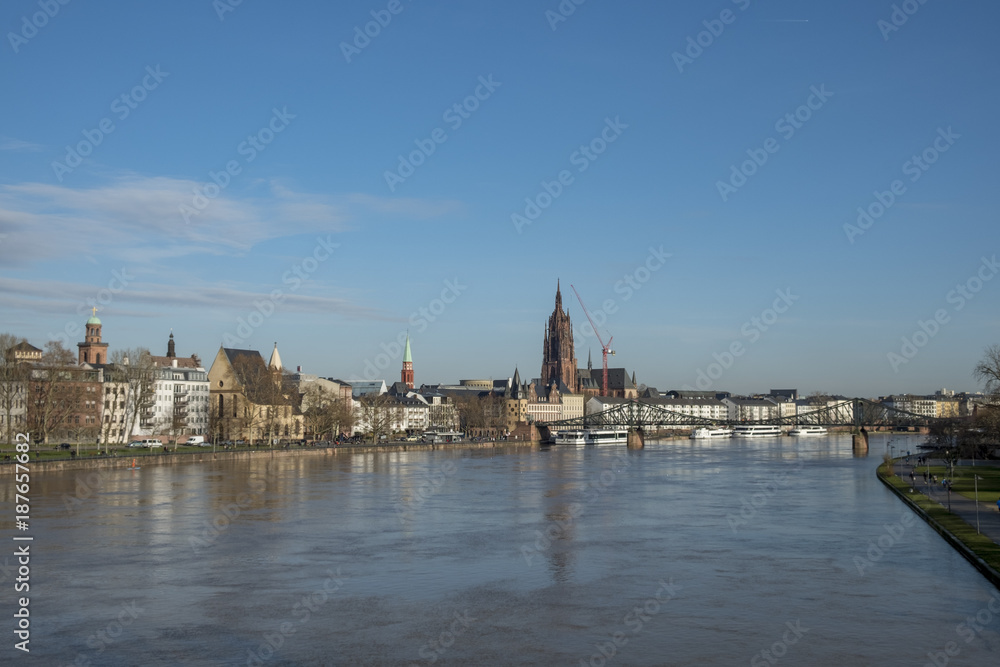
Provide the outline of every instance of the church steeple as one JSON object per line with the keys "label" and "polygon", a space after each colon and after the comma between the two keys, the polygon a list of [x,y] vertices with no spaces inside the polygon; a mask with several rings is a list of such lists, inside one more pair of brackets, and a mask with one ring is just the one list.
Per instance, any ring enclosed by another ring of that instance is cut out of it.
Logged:
{"label": "church steeple", "polygon": [[107,353],[108,343],[103,343],[101,334],[102,326],[101,320],[96,315],[97,308],[94,306],[91,318],[87,319],[86,326],[85,341],[77,344],[79,349],[79,356],[78,360],[80,364],[105,364],[107,361]]}
{"label": "church steeple", "polygon": [[275,342],[273,351],[269,362],[268,367],[271,371],[282,371],[282,363],[279,352],[278,353],[277,343]]}
{"label": "church steeple", "polygon": [[405,384],[408,389],[414,389],[414,376],[412,358],[408,333],[407,331],[401,374],[401,382]]}
{"label": "church steeple", "polygon": [[588,349],[588,358],[587,367],[588,371],[592,371],[593,368],[592,365],[591,351],[592,350]]}
{"label": "church steeple", "polygon": [[174,337],[172,331],[172,329],[168,339],[167,350],[166,358],[176,358],[175,350],[175,346]]}
{"label": "church steeple", "polygon": [[555,311],[558,313],[562,313],[562,302],[560,286],[560,282],[557,277],[557,290],[555,298]]}

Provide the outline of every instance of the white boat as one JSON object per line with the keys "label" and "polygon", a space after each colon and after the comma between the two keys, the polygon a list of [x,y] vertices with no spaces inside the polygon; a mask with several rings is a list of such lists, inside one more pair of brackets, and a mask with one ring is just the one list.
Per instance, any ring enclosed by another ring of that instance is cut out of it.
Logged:
{"label": "white boat", "polygon": [[702,427],[692,431],[690,438],[695,439],[730,438],[733,434],[733,430],[728,428],[708,428]]}
{"label": "white boat", "polygon": [[586,432],[582,430],[560,430],[556,432],[555,439],[555,444],[570,444],[581,445],[586,444]]}
{"label": "white boat", "polygon": [[627,440],[628,432],[627,428],[621,428],[613,427],[602,429],[588,429],[586,432],[586,444],[614,444],[616,443],[627,444]]}
{"label": "white boat", "polygon": [[781,435],[780,427],[776,425],[739,425],[734,428],[732,437],[772,437]]}
{"label": "white boat", "polygon": [[601,428],[569,430],[560,430],[555,433],[555,444],[583,445],[588,444],[604,444],[627,443],[627,428]]}
{"label": "white boat", "polygon": [[828,433],[827,428],[820,426],[797,426],[789,431],[788,435],[800,436],[827,435]]}

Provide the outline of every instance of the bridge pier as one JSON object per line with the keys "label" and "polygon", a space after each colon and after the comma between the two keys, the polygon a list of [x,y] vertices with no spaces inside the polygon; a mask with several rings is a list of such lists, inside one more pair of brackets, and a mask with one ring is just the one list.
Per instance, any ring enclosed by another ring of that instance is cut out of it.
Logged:
{"label": "bridge pier", "polygon": [[627,449],[644,449],[644,435],[641,428],[635,429],[630,428],[628,431],[627,440]]}
{"label": "bridge pier", "polygon": [[862,427],[859,433],[853,434],[853,452],[855,456],[867,456],[869,451],[869,443],[868,432]]}

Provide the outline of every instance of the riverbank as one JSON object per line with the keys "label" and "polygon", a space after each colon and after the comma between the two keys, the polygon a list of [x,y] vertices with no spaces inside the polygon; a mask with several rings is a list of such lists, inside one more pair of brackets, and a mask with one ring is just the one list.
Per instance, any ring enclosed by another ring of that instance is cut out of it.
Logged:
{"label": "riverbank", "polygon": [[909,482],[894,474],[893,475],[883,462],[877,469],[878,478],[932,528],[940,535],[995,586],[1000,590],[1000,544],[985,534],[977,533],[976,528],[959,515],[949,511],[943,506],[931,498],[913,488]]}
{"label": "riverbank", "polygon": [[[488,441],[439,444],[415,443],[364,444],[323,447],[306,447],[246,449],[230,450],[150,453],[134,455],[127,454],[120,456],[100,456],[51,460],[32,460],[27,464],[34,475],[49,471],[131,468],[134,462],[139,467],[173,465],[222,460],[236,460],[250,458],[273,458],[305,456],[332,456],[342,454],[470,449],[502,449],[517,448],[531,450],[539,448],[540,443],[527,441]],[[13,461],[6,461],[0,467],[0,475],[13,475],[16,467]]]}

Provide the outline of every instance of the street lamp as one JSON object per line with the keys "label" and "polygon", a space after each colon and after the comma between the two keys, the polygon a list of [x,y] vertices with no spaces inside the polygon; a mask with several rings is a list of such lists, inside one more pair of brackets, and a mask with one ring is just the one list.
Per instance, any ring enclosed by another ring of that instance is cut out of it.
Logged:
{"label": "street lamp", "polygon": [[950,455],[950,450],[946,450],[946,455],[948,460],[949,468],[949,476],[947,481],[948,503],[948,511],[951,512],[951,491],[953,472],[953,461]]}
{"label": "street lamp", "polygon": [[978,482],[979,476],[974,474],[975,501],[976,509],[976,514],[977,534],[980,534],[979,507],[978,500]]}

